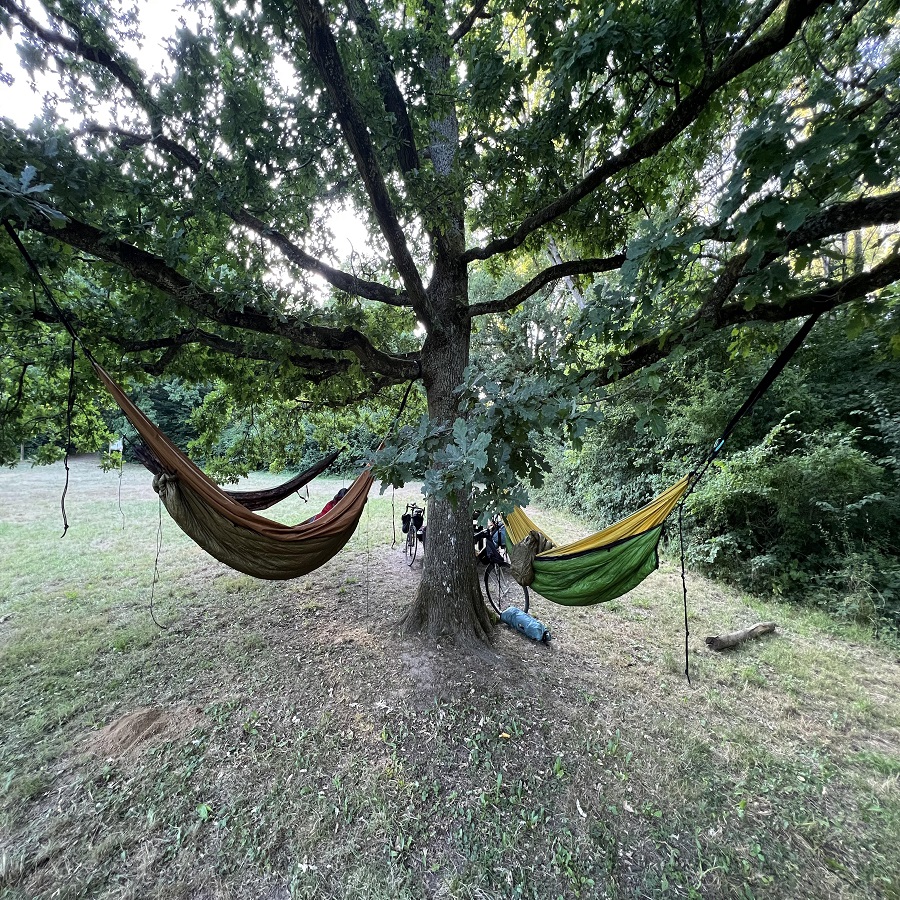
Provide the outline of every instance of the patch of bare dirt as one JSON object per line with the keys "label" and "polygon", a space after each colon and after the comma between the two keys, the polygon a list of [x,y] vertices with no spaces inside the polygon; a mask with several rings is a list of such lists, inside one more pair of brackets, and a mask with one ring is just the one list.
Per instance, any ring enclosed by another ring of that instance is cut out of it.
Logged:
{"label": "patch of bare dirt", "polygon": [[197,708],[187,704],[173,707],[152,706],[139,708],[126,714],[88,737],[84,748],[90,753],[106,759],[113,758],[121,759],[138,755],[148,748],[183,736],[202,721],[202,712]]}

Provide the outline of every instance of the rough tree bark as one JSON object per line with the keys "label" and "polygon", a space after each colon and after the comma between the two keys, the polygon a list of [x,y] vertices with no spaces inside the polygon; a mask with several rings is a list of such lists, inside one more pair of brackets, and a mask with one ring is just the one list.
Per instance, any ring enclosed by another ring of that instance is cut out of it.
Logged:
{"label": "rough tree bark", "polygon": [[761,622],[732,633],[722,635],[706,637],[705,642],[713,651],[720,651],[732,648],[747,640],[759,637],[774,632],[777,626],[775,622]]}
{"label": "rough tree bark", "polygon": [[[385,34],[393,25],[363,0],[347,0],[358,43],[342,24],[339,5],[327,10],[321,0],[292,0],[287,9],[276,3],[278,17],[295,15],[367,197],[400,282],[389,285],[359,278],[307,253],[303,245],[244,205],[220,180],[217,166],[193,152],[177,110],[167,112],[113,38],[95,47],[77,24],[53,13],[54,27],[44,27],[14,0],[0,0],[0,7],[56,60],[60,71],[84,67],[101,70],[103,90],[111,77],[134,115],[137,131],[89,123],[81,134],[109,140],[123,153],[149,150],[169,160],[173,170],[187,174],[196,198],[217,198],[206,211],[225,215],[299,270],[319,276],[336,289],[364,299],[413,310],[428,332],[419,363],[413,354],[394,355],[375,346],[363,332],[308,322],[302,315],[273,315],[267,307],[235,304],[151,250],[102,229],[68,209],[64,225],[37,214],[20,224],[115,266],[177,302],[176,332],[145,341],[130,335],[108,335],[109,341],[132,353],[165,349],[159,362],[144,367],[159,374],[185,344],[199,343],[223,353],[247,356],[247,345],[230,337],[231,328],[268,337],[279,360],[285,343],[304,349],[288,356],[297,369],[325,377],[347,370],[351,354],[368,375],[390,385],[422,375],[432,420],[450,425],[457,415],[455,389],[461,383],[468,360],[472,317],[509,312],[546,285],[562,278],[613,271],[625,264],[625,253],[562,262],[549,234],[554,263],[507,296],[468,305],[467,264],[513,252],[601,188],[616,189],[618,176],[664,151],[704,115],[717,92],[787,47],[827,0],[768,2],[755,14],[748,4],[746,29],[715,50],[705,45],[705,68],[688,95],[675,101],[652,127],[601,159],[579,180],[538,208],[524,209],[505,235],[488,235],[484,244],[465,249],[465,204],[473,183],[469,173],[458,171],[459,127],[453,98],[461,98],[454,47],[484,13],[485,0],[475,0],[471,10],[454,29],[448,17],[460,11],[439,0],[426,0],[414,11],[422,49],[412,82],[423,81],[426,102],[408,108]],[[900,280],[900,255],[894,252],[867,271],[858,251],[853,275],[748,308],[734,293],[736,284],[791,252],[855,229],[900,222],[900,191],[833,202],[811,214],[804,207],[801,226],[785,234],[778,252],[765,242],[754,271],[746,270],[755,247],[723,251],[724,264],[699,305],[619,357],[618,377],[624,377],[666,356],[673,347],[713,330],[748,321],[771,322],[807,316],[856,300]],[[491,617],[481,598],[472,540],[470,494],[429,502],[427,547],[420,590],[403,620],[404,629],[459,643],[482,643],[491,633]],[[383,112],[356,96],[344,60],[360,51],[368,57],[356,74],[370,72],[381,95]],[[378,149],[370,122],[389,116],[396,159]],[[729,247],[734,233],[725,221],[710,231],[709,240]],[[216,335],[197,327],[197,321],[230,329]],[[184,326],[183,306],[198,320]],[[609,384],[610,374],[595,373],[599,384]],[[407,225],[416,219],[415,238]]]}
{"label": "rough tree bark", "polygon": [[[401,627],[408,633],[422,633],[433,639],[444,639],[459,645],[478,645],[487,642],[492,629],[492,622],[480,590],[473,540],[471,495],[467,491],[449,499],[429,498],[427,505],[427,534],[422,578],[415,600],[403,617]],[[422,350],[422,367],[429,414],[433,421],[451,425],[457,415],[457,399],[453,391],[461,384],[469,358],[471,323],[467,308],[468,279],[465,266],[457,263],[450,272],[443,266],[438,267],[429,287],[431,312],[436,317]]]}

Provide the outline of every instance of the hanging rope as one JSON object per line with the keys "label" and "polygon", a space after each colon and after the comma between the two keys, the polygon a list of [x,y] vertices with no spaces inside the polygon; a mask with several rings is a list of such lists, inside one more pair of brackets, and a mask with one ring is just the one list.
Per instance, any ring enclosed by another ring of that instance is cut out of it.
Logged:
{"label": "hanging rope", "polygon": [[679,504],[678,518],[680,545],[681,577],[683,592],[684,628],[684,652],[685,666],[684,673],[689,685],[691,684],[689,672],[689,634],[686,577],[685,546],[683,527],[683,504]]}
{"label": "hanging rope", "polygon": [[367,520],[366,531],[366,614],[367,628],[371,631],[370,606],[370,529],[371,525],[370,514],[370,504],[366,503],[366,516]]}
{"label": "hanging rope", "polygon": [[168,630],[167,626],[162,625],[156,618],[153,607],[155,592],[155,587],[159,579],[159,571],[158,567],[162,544],[162,499],[160,495],[158,499],[158,510],[159,516],[158,525],[156,554],[154,566],[149,605],[149,613],[153,622],[162,630]]}
{"label": "hanging rope", "polygon": [[76,340],[73,334],[70,347],[70,359],[66,419],[66,430],[64,459],[65,481],[60,502],[64,528],[61,538],[65,536],[69,528],[65,506],[66,496],[68,491],[70,475],[69,458],[69,450],[72,439],[72,422],[76,395],[75,374]]}
{"label": "hanging rope", "polygon": [[124,471],[124,456],[125,436],[124,433],[121,437],[120,461],[118,480],[118,507],[122,520],[122,530],[125,530],[126,524],[126,519],[122,503],[122,483]]}
{"label": "hanging rope", "polygon": [[[415,381],[422,376],[423,370],[421,361],[417,359],[418,369],[417,377],[409,380],[398,410],[388,432],[388,435],[392,434],[398,425],[405,410],[411,390]],[[391,501],[392,513],[392,537],[391,550],[397,544],[395,513],[395,490],[392,485],[392,497]],[[385,440],[380,446],[384,446]]]}
{"label": "hanging rope", "polygon": [[75,362],[76,344],[80,346],[87,358],[93,362],[94,358],[76,333],[68,317],[57,303],[49,287],[43,278],[37,266],[8,220],[4,220],[4,227],[20,254],[35,277],[59,319],[71,337],[69,376],[66,421],[66,443],[64,459],[65,482],[61,498],[61,507],[64,529],[61,537],[65,536],[69,527],[65,506],[66,495],[68,491],[70,474],[69,461],[69,447],[71,446],[72,424],[76,394],[75,377]]}

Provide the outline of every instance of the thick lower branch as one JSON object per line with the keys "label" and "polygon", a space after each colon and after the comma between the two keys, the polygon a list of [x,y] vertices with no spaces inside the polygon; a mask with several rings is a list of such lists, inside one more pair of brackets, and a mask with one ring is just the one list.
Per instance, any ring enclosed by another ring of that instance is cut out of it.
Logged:
{"label": "thick lower branch", "polygon": [[324,351],[346,351],[354,354],[365,368],[378,374],[406,380],[418,377],[419,366],[415,356],[398,357],[377,349],[361,332],[352,328],[336,328],[311,324],[295,318],[283,319],[252,309],[229,309],[221,297],[205,290],[168,265],[162,258],[113,237],[90,225],[70,219],[60,228],[36,217],[27,225],[32,229],[118,266],[134,277],[154,287],[205,318],[235,328],[283,337],[298,345]]}
{"label": "thick lower branch", "polygon": [[815,314],[819,314],[864,298],[869,294],[900,280],[900,253],[896,253],[870,271],[836,282],[830,282],[818,290],[796,296],[783,303],[758,304],[749,310],[738,302],[721,308],[713,321],[707,320],[695,315],[681,325],[655,336],[618,359],[619,369],[616,375],[608,375],[608,366],[594,371],[602,384],[608,384],[617,379],[631,374],[668,356],[676,345],[686,342],[699,325],[706,325],[715,330],[751,322],[783,322]]}
{"label": "thick lower branch", "polygon": [[753,322],[778,322],[824,312],[860,299],[873,292],[900,280],[900,253],[896,253],[870,271],[836,282],[830,282],[818,290],[793,297],[783,305],[777,304],[760,304],[748,310],[741,304],[734,304],[722,309],[723,326]]}
{"label": "thick lower branch", "polygon": [[[231,207],[224,202],[219,204],[223,212],[237,224],[266,239],[290,261],[305,271],[321,276],[332,286],[349,294],[399,307],[411,307],[412,303],[404,293],[377,282],[366,281],[329,265],[307,253],[280,231],[269,225],[245,209]],[[201,160],[187,148],[162,134],[146,134],[91,124],[82,129],[83,133],[114,138],[118,140],[123,148],[141,147],[150,144],[167,153],[181,165],[202,179],[203,193],[214,197],[221,186],[204,169]]]}

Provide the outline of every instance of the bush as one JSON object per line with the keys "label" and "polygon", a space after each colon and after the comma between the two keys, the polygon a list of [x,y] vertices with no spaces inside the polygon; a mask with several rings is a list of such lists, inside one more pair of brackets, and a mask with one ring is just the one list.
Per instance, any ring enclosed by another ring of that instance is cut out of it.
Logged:
{"label": "bush", "polygon": [[[890,545],[899,523],[893,473],[858,447],[859,430],[804,433],[788,417],[771,430],[762,443],[717,463],[687,502],[694,521],[689,559],[703,571],[735,582],[747,588],[788,597],[802,596],[844,614],[860,602],[862,584],[871,585],[871,601],[860,606],[871,610],[870,618],[886,617],[900,624],[900,609],[888,599],[900,588],[900,582],[875,576],[876,571],[889,572],[898,566],[886,563],[897,550]],[[846,592],[847,601],[835,599]]]}

